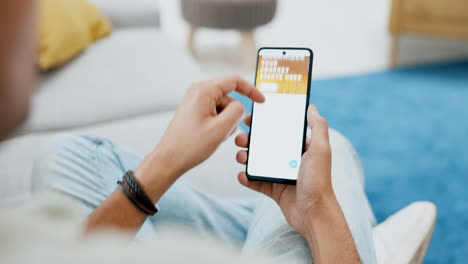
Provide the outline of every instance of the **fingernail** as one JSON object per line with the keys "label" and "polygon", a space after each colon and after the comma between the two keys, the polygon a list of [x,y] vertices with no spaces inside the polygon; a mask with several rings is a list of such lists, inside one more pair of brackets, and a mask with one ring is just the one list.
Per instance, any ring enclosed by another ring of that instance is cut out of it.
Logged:
{"label": "fingernail", "polygon": [[318,108],[314,105],[310,105],[312,106],[314,111],[315,111],[316,114],[320,114]]}

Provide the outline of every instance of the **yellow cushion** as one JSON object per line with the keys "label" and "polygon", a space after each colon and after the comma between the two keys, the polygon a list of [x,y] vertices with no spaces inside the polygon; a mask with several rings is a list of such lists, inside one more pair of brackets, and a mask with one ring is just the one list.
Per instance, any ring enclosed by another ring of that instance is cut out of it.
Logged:
{"label": "yellow cushion", "polygon": [[109,21],[101,15],[97,8],[86,0],[40,0],[39,46],[39,67],[43,70],[47,70],[62,65],[85,50],[92,42],[111,33],[112,27]]}

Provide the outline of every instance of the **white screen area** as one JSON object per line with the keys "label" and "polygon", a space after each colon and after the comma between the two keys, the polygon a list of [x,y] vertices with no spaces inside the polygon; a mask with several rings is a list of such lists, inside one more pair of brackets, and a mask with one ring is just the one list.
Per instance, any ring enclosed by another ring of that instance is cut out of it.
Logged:
{"label": "white screen area", "polygon": [[297,55],[283,56],[282,50],[274,54],[270,52],[268,56],[260,53],[256,84],[258,89],[262,91],[266,98],[265,103],[254,103],[249,149],[247,173],[252,176],[297,180],[302,153],[303,136],[307,97],[309,62],[310,57]]}

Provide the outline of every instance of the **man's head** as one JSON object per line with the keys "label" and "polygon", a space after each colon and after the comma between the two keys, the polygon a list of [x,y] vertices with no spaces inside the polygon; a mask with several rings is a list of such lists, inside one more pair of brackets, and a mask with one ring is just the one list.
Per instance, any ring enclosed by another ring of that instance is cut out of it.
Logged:
{"label": "man's head", "polygon": [[35,59],[37,47],[36,42],[36,1],[32,0],[5,0],[0,2],[0,140],[3,139],[27,117],[30,99],[34,85],[35,78],[36,74]]}

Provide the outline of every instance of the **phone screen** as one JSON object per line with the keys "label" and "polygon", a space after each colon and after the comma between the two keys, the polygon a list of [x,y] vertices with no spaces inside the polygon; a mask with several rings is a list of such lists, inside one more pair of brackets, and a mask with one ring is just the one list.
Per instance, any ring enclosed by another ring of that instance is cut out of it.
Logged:
{"label": "phone screen", "polygon": [[295,183],[297,177],[305,142],[306,122],[306,113],[310,88],[310,76],[312,61],[312,52],[308,49],[287,49],[265,48],[259,50],[257,65],[255,85],[265,96],[266,100],[264,103],[254,103],[252,111],[252,120],[251,124],[247,166],[246,171],[249,179],[289,183]]}

